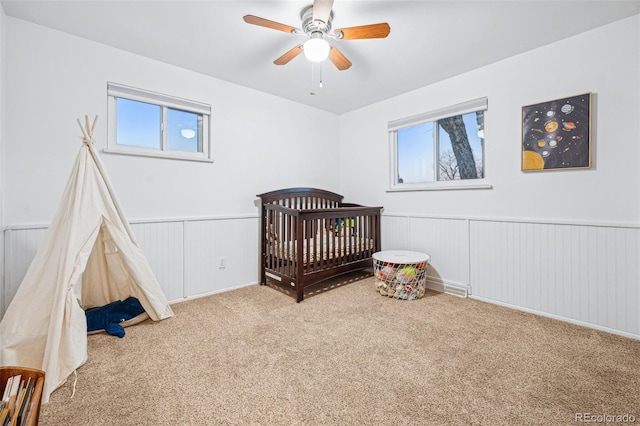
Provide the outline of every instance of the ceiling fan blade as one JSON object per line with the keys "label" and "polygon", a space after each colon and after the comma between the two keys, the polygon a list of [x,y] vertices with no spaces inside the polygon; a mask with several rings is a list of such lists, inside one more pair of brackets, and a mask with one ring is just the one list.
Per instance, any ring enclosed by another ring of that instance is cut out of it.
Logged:
{"label": "ceiling fan blade", "polygon": [[351,67],[352,63],[334,46],[332,44],[329,54],[329,58],[331,62],[335,65],[338,70],[345,70]]}
{"label": "ceiling fan blade", "polygon": [[333,0],[314,0],[313,7],[313,21],[321,21],[327,24],[330,16],[333,4]]}
{"label": "ceiling fan blade", "polygon": [[242,18],[247,23],[273,29],[289,33],[292,33],[296,31],[302,31],[297,28],[284,24],[262,18],[252,15],[247,15]]}
{"label": "ceiling fan blade", "polygon": [[303,51],[302,46],[302,44],[300,44],[291,49],[274,61],[274,64],[279,65],[284,65],[291,61],[294,58],[299,55]]}
{"label": "ceiling fan blade", "polygon": [[390,32],[390,27],[388,23],[380,23],[376,24],[373,24],[361,26],[345,28],[334,30],[335,33],[342,35],[337,38],[344,40],[378,38],[386,38]]}

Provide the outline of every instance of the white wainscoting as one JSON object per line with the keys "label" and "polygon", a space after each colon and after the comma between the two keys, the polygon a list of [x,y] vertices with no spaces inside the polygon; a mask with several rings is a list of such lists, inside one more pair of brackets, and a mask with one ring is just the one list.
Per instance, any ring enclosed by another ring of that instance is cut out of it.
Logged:
{"label": "white wainscoting", "polygon": [[457,294],[466,294],[469,290],[469,221],[465,219],[452,219],[425,217],[384,215],[382,219],[382,250],[406,249],[426,253],[432,257],[427,272],[428,287],[438,291],[447,291]]}
{"label": "white wainscoting", "polygon": [[[529,221],[434,217],[384,213],[382,220],[382,249],[406,249],[425,252],[432,256],[428,274],[429,288],[458,294],[468,293],[470,297],[640,339],[640,227],[632,225],[606,225],[543,223]],[[258,279],[258,218],[254,216],[178,220],[135,221],[131,226],[168,300],[175,301],[207,295],[256,283]],[[12,299],[46,232],[46,226],[8,228],[5,232],[4,304],[2,314]],[[224,258],[224,268],[220,267],[220,258]]]}
{"label": "white wainscoting", "polygon": [[473,279],[473,294],[485,299],[519,307],[534,312],[543,312],[551,315],[622,332],[640,335],[640,269],[638,265],[640,257],[640,229],[622,227],[473,221],[471,225],[471,275]]}
{"label": "white wainscoting", "polygon": [[[240,216],[183,220],[145,221],[136,221],[130,225],[137,240],[168,299],[173,302],[194,297],[198,297],[257,283],[258,277],[258,243],[257,239],[259,222],[257,216]],[[44,239],[48,228],[44,225],[33,226],[9,227],[4,233],[5,251],[4,302],[0,314],[0,319],[14,296],[31,262]],[[220,269],[220,258],[224,258],[224,267]]]}
{"label": "white wainscoting", "polygon": [[382,221],[383,249],[407,249],[425,252],[431,255],[431,264],[428,273],[428,286],[437,290],[468,290],[470,297],[640,339],[640,227],[630,225],[614,226],[610,225],[539,223],[528,221],[422,217],[386,213]]}
{"label": "white wainscoting", "polygon": [[2,306],[2,316],[13,298],[29,266],[35,255],[37,250],[41,245],[46,234],[46,227],[32,228],[7,229],[4,234],[5,242],[4,252],[5,256],[4,281],[4,306]]}
{"label": "white wainscoting", "polygon": [[186,297],[184,289],[184,233],[185,222],[158,222],[154,223],[135,223],[130,225],[140,247],[145,255],[164,293],[169,300],[176,300]]}
{"label": "white wainscoting", "polygon": [[[203,221],[187,222],[185,230],[186,237],[185,250],[185,297],[199,296],[227,290],[258,282],[258,218],[217,221]],[[220,266],[220,260],[224,258],[224,267]]]}

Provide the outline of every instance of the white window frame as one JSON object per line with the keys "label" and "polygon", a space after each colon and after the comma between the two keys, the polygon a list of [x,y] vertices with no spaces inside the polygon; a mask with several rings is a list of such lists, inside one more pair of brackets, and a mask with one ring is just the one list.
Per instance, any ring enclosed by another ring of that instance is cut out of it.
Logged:
{"label": "white window frame", "polygon": [[[486,97],[473,100],[450,106],[404,118],[393,120],[388,123],[389,141],[390,156],[389,154],[389,188],[387,192],[412,191],[437,190],[466,189],[491,189],[492,185],[486,180],[486,168],[484,168],[484,177],[476,179],[452,180],[415,183],[398,183],[396,177],[398,176],[397,161],[397,130],[428,122],[434,122],[438,120],[458,115],[463,115],[474,112],[485,111],[484,130],[485,141],[487,135],[486,116],[486,112],[488,108],[488,102]],[[486,165],[486,152],[483,152],[483,161]],[[436,154],[434,160],[436,163],[440,160]],[[437,154],[437,151],[438,147],[434,147]]]}
{"label": "white window frame", "polygon": [[[127,86],[111,82],[107,82],[108,106],[108,128],[107,147],[102,151],[108,153],[194,161],[213,162],[211,150],[210,129],[210,121],[211,109],[210,105],[198,102]],[[118,144],[116,139],[117,131],[117,98],[132,100],[160,106],[162,110],[161,130],[162,138],[162,149],[156,149]],[[165,129],[168,108],[180,110],[202,115],[202,152],[190,152],[166,149],[167,141]]]}

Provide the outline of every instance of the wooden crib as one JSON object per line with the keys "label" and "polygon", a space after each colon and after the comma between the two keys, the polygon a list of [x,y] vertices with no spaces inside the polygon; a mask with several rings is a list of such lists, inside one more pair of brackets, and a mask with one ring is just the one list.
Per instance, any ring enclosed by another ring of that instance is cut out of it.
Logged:
{"label": "wooden crib", "polygon": [[380,218],[382,207],[369,207],[342,202],[343,196],[325,190],[310,188],[288,188],[257,195],[261,201],[260,256],[260,283],[265,286],[267,277],[294,288],[297,302],[302,302],[306,287],[332,277],[352,271],[372,267],[372,254],[380,250]]}

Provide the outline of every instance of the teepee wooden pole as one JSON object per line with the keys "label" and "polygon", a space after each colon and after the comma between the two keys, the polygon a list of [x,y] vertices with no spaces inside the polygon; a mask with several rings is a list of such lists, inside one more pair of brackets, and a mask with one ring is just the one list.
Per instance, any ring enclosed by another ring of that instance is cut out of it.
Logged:
{"label": "teepee wooden pole", "polygon": [[79,118],[78,117],[77,121],[82,132],[84,137],[84,140],[87,141],[89,140],[89,138]]}
{"label": "teepee wooden pole", "polygon": [[93,135],[94,130],[96,126],[98,119],[98,115],[96,115],[94,119],[93,123],[91,127],[91,135]]}
{"label": "teepee wooden pole", "polygon": [[122,223],[130,239],[136,247],[140,247],[127,220],[120,203],[116,195],[113,187],[102,162],[98,156],[92,143],[89,143],[91,140],[93,132],[97,122],[98,116],[96,115],[92,126],[89,128],[88,121],[88,116],[85,116],[86,130],[82,127],[80,119],[77,120],[85,136],[85,141],[87,144],[88,150],[93,159],[96,166],[105,184],[120,218],[122,219]]}
{"label": "teepee wooden pole", "polygon": [[96,115],[91,126],[89,123],[89,119],[88,115],[85,115],[85,122],[84,127],[79,117],[77,120],[83,134],[85,142],[86,141],[90,141],[92,140],[94,131],[97,123],[98,117],[98,115]]}

